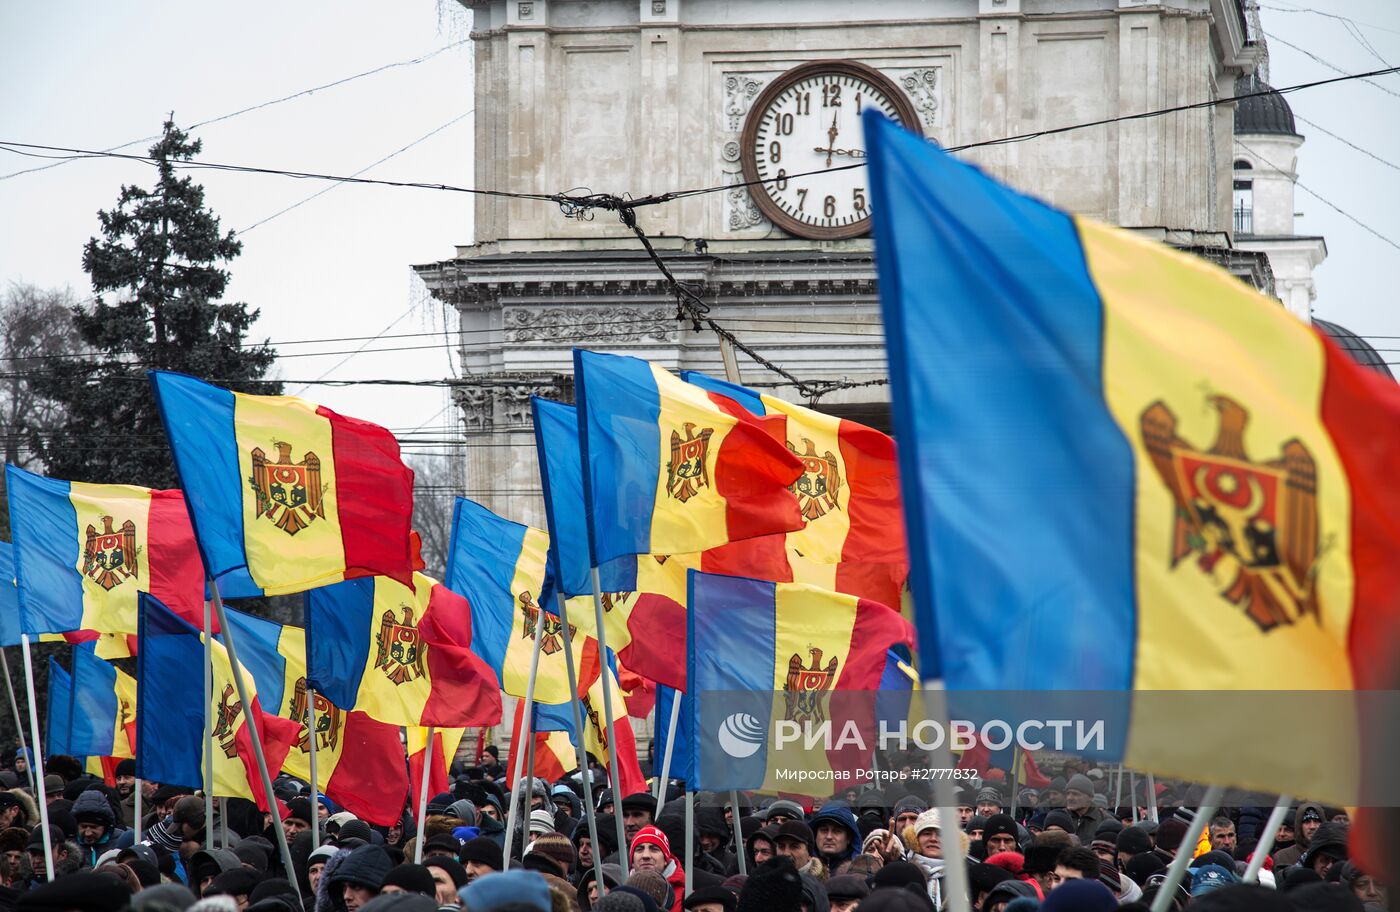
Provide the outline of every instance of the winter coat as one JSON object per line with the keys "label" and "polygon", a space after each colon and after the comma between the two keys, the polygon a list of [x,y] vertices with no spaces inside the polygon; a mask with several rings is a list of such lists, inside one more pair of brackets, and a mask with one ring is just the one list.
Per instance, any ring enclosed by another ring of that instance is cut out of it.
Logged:
{"label": "winter coat", "polygon": [[1296,864],[1306,851],[1309,845],[1309,840],[1304,836],[1302,826],[1303,817],[1308,810],[1314,810],[1325,824],[1327,820],[1326,812],[1323,806],[1319,804],[1306,802],[1299,805],[1295,812],[1293,825],[1295,836],[1295,842],[1293,846],[1278,851],[1274,855],[1275,868],[1280,868]]}

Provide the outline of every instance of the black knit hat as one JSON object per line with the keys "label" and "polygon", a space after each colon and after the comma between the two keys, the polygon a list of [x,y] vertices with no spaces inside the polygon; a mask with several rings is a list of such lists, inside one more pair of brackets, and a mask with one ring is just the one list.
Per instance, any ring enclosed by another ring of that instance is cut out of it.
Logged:
{"label": "black knit hat", "polygon": [[136,771],[135,760],[126,758],[119,761],[115,767],[114,774],[116,777],[129,776],[135,776]]}
{"label": "black knit hat", "polygon": [[1044,874],[1054,871],[1058,857],[1064,846],[1053,844],[1040,844],[1033,842],[1025,848],[1023,854],[1024,859],[1023,870],[1025,874]]}
{"label": "black knit hat", "polygon": [[45,884],[41,884],[21,894],[16,907],[21,912],[105,912],[118,912],[130,904],[132,894],[126,885],[110,872],[77,871]]}
{"label": "black knit hat", "polygon": [[459,888],[466,885],[469,879],[464,867],[457,859],[447,855],[432,855],[424,859],[423,866],[428,868],[437,867],[443,870],[452,881],[455,887]]}
{"label": "black knit hat", "polygon": [[384,886],[398,886],[406,892],[417,893],[427,896],[436,896],[436,883],[425,865],[405,863],[391,868],[384,876],[381,886],[381,892]]}
{"label": "black knit hat", "polygon": [[287,813],[284,819],[294,819],[302,821],[309,825],[313,820],[311,801],[307,798],[299,797],[286,801]]}
{"label": "black knit hat", "polygon": [[802,882],[790,859],[784,856],[778,856],[759,865],[750,875],[739,895],[736,912],[767,912],[799,908],[803,899]]}
{"label": "black knit hat", "polygon": [[477,837],[462,844],[458,852],[458,858],[464,864],[468,862],[474,862],[487,865],[498,871],[503,870],[503,852],[501,847],[488,837]]}
{"label": "black knit hat", "polygon": [[216,875],[204,891],[204,896],[226,895],[231,896],[247,896],[266,876],[241,866],[240,866],[222,872]]}
{"label": "black knit hat", "polygon": [[1118,852],[1136,856],[1151,851],[1153,847],[1152,839],[1146,831],[1136,826],[1129,826],[1120,831],[1115,841],[1115,845]]}
{"label": "black knit hat", "polygon": [[987,818],[983,828],[983,838],[984,842],[997,835],[1008,835],[1019,843],[1019,837],[1017,827],[1013,818],[1009,814],[999,813]]}

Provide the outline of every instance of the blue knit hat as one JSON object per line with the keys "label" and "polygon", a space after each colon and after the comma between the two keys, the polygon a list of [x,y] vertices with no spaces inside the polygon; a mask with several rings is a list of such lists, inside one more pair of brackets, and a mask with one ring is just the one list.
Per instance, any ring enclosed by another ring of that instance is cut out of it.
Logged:
{"label": "blue knit hat", "polygon": [[542,875],[534,871],[512,870],[481,876],[460,890],[459,895],[465,907],[473,912],[490,912],[508,905],[515,905],[537,909],[541,912],[551,912],[552,907],[548,884]]}

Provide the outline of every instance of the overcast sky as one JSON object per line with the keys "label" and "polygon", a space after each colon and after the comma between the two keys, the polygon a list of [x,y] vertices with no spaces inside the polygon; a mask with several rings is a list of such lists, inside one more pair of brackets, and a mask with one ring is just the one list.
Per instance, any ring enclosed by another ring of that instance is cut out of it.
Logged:
{"label": "overcast sky", "polygon": [[[155,134],[168,111],[186,126],[369,70],[428,55],[468,37],[468,18],[452,0],[422,0],[225,4],[49,0],[0,6],[0,140],[103,149]],[[297,340],[357,337],[442,330],[443,314],[417,292],[408,265],[450,257],[456,244],[471,240],[471,198],[444,192],[341,186],[245,233],[243,255],[233,263],[230,298],[249,302],[263,311],[255,332],[281,345],[280,375],[288,379],[443,378],[451,369],[441,335],[379,340],[371,347],[429,346],[420,350],[346,355],[362,341],[292,345]],[[349,175],[440,128],[438,132],[364,176],[469,185],[472,179],[470,48],[460,43],[418,64],[400,66],[197,129],[207,161]],[[1391,163],[1378,161],[1301,122],[1300,180],[1327,200],[1398,244],[1400,238],[1400,77],[1387,76],[1375,87],[1353,82],[1288,96],[1298,115]],[[121,182],[151,183],[150,166],[107,160],[85,160],[0,181],[0,279],[88,292],[80,261],[82,243],[97,230],[95,212],[113,205]],[[1324,234],[1330,257],[1317,273],[1316,314],[1374,339],[1390,360],[1400,362],[1400,307],[1394,293],[1400,250],[1300,190],[1298,234]],[[1338,0],[1311,4],[1317,9],[1355,19],[1355,26],[1307,11],[1295,0],[1266,0],[1265,30],[1351,72],[1400,63],[1400,1]],[[209,204],[226,227],[241,231],[331,185],[278,177],[200,172]],[[328,405],[401,431],[439,426],[449,418],[444,391],[433,388],[317,388],[305,392]],[[1272,84],[1282,86],[1336,75],[1328,67],[1277,41],[1272,44]],[[0,151],[0,175],[47,164]]]}

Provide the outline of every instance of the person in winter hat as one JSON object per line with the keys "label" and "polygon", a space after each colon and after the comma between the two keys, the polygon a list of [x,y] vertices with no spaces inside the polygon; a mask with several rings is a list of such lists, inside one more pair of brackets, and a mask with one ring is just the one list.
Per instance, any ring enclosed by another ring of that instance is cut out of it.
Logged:
{"label": "person in winter hat", "polygon": [[685,873],[681,864],[672,852],[668,839],[661,830],[653,826],[645,826],[640,829],[629,846],[630,869],[635,871],[648,870],[661,874],[672,887],[674,898],[669,908],[672,912],[682,912],[682,906],[685,883]]}
{"label": "person in winter hat", "polygon": [[775,832],[774,841],[777,854],[788,857],[792,861],[799,874],[811,874],[821,880],[825,880],[829,873],[824,863],[816,853],[815,838],[810,827],[801,821],[791,820],[780,825]]}
{"label": "person in winter hat", "polygon": [[96,859],[109,848],[115,847],[115,840],[119,832],[116,825],[116,815],[106,794],[97,790],[88,790],[81,793],[73,806],[72,813],[78,824],[79,843],[82,849],[85,865],[90,867],[95,866]]}
{"label": "person in winter hat", "polygon": [[[944,906],[943,887],[944,863],[943,844],[944,832],[939,810],[933,807],[920,814],[913,825],[904,831],[904,840],[909,850],[908,860],[917,865],[928,881],[927,895],[937,909]],[[954,827],[948,834],[948,838],[961,838],[961,831]]]}
{"label": "person in winter hat", "polygon": [[774,912],[799,909],[803,898],[802,880],[789,858],[778,856],[760,865],[751,872],[739,894],[736,912]]}
{"label": "person in winter hat", "polygon": [[508,909],[512,912],[551,912],[552,905],[548,883],[542,875],[532,871],[512,870],[473,881],[459,891],[462,907],[470,912],[501,912]]}
{"label": "person in winter hat", "polygon": [[345,912],[355,912],[379,894],[384,878],[393,866],[392,861],[383,848],[375,845],[363,845],[351,850],[343,857],[332,858],[332,862],[340,862],[333,868],[329,863],[320,883],[330,891],[341,896]]}
{"label": "person in winter hat", "polygon": [[1299,805],[1294,814],[1293,823],[1294,843],[1289,847],[1275,850],[1273,856],[1276,866],[1280,868],[1296,864],[1310,845],[1311,838],[1326,820],[1323,806],[1316,803],[1306,802]]}
{"label": "person in winter hat", "polygon": [[1299,859],[1298,866],[1312,871],[1325,880],[1334,866],[1348,860],[1348,828],[1346,824],[1326,823],[1316,829],[1311,836],[1308,848]]}
{"label": "person in winter hat", "polygon": [[861,842],[859,830],[855,816],[845,803],[833,801],[826,804],[812,817],[808,824],[813,833],[817,853],[829,872],[834,873],[837,868],[860,852]]}

